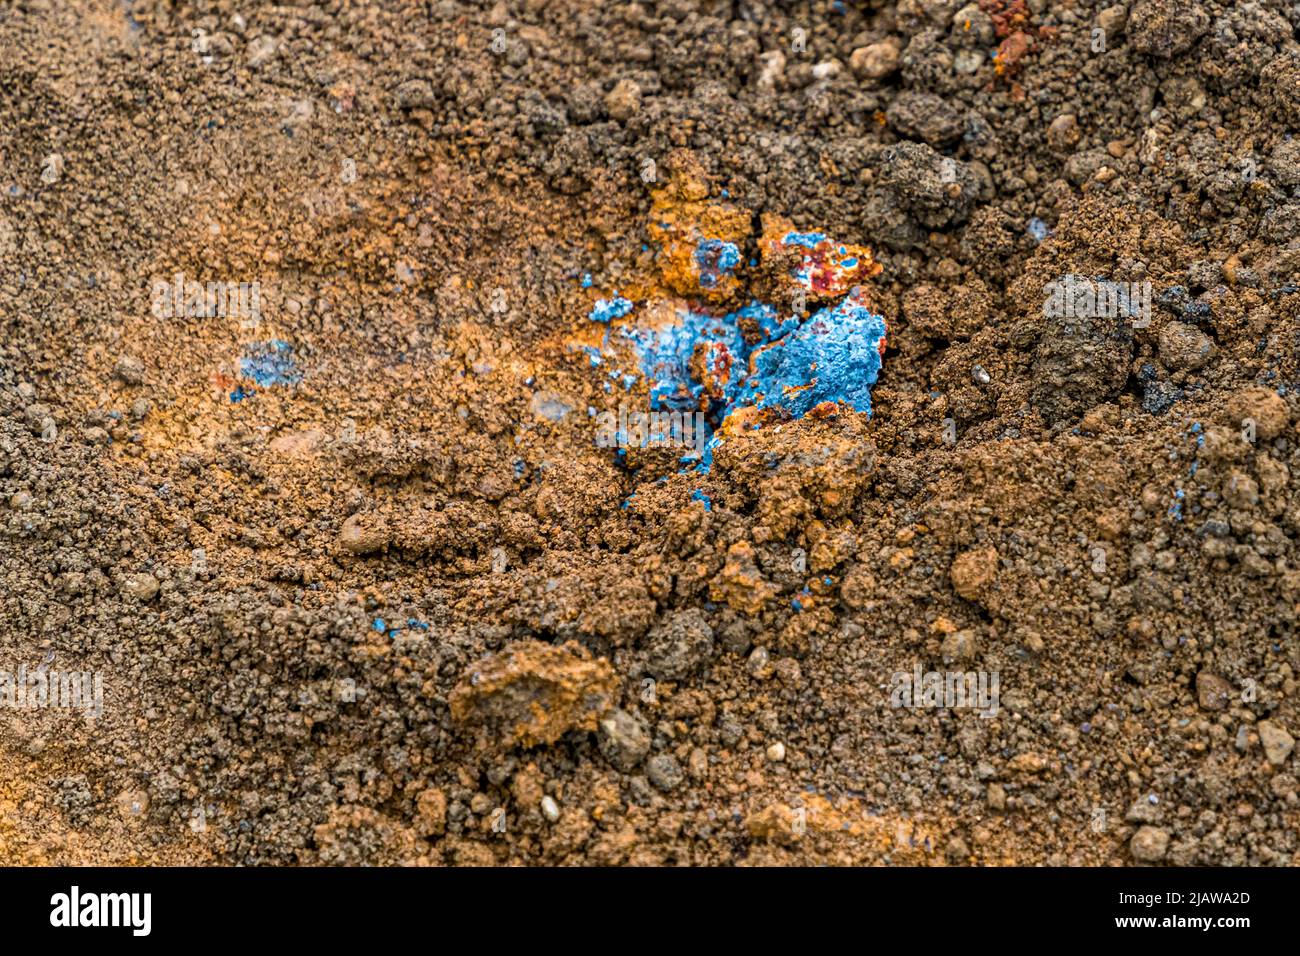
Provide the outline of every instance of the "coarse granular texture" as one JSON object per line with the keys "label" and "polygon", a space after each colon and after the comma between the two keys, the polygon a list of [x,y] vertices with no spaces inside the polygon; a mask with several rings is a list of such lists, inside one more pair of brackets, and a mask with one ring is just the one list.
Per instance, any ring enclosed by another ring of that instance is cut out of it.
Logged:
{"label": "coarse granular texture", "polygon": [[[918,0],[846,2],[335,0],[16,0],[0,10],[0,853],[7,863],[409,864],[1294,864],[1300,861],[1298,614],[1300,610],[1300,7],[1288,0]],[[602,448],[597,423],[668,409],[712,435],[706,471],[671,441]]]}

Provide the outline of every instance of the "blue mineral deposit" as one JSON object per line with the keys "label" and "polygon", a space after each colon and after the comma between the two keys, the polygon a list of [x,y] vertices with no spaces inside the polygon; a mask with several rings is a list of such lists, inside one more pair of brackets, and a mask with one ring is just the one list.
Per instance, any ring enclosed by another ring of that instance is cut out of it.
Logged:
{"label": "blue mineral deposit", "polygon": [[773,342],[756,350],[752,357],[752,370],[735,402],[737,406],[780,409],[785,417],[799,418],[823,402],[843,402],[858,411],[870,413],[870,389],[876,382],[882,363],[880,348],[886,332],[884,319],[849,297],[836,306],[819,311],[806,322]]}
{"label": "blue mineral deposit", "polygon": [[240,362],[240,374],[265,389],[273,386],[295,384],[301,381],[302,373],[298,370],[292,348],[288,343],[278,339],[274,339],[264,343],[254,343],[246,346]]}
{"label": "blue mineral deposit", "polygon": [[633,303],[629,300],[616,294],[611,300],[598,299],[588,317],[593,321],[608,324],[611,320],[624,317],[633,310]]}
{"label": "blue mineral deposit", "polygon": [[801,233],[792,231],[786,234],[782,241],[783,245],[799,245],[809,249],[814,249],[828,238],[824,233],[819,232]]}
{"label": "blue mineral deposit", "polygon": [[723,240],[707,238],[698,241],[695,253],[695,262],[700,274],[699,283],[702,288],[709,289],[715,287],[722,276],[730,276],[741,260],[741,254],[736,244]]}
{"label": "blue mineral deposit", "polygon": [[[720,316],[690,309],[680,311],[675,322],[656,327],[621,326],[616,333],[634,349],[643,375],[649,380],[651,409],[691,411],[707,409],[707,418],[719,425],[734,411],[741,408],[771,409],[780,419],[799,419],[821,403],[843,403],[858,411],[871,413],[870,392],[881,370],[881,346],[886,333],[885,321],[849,295],[835,306],[822,309],[805,322],[792,315],[781,316],[772,306],[757,301],[735,312]],[[719,438],[711,433],[697,468],[708,471]]]}

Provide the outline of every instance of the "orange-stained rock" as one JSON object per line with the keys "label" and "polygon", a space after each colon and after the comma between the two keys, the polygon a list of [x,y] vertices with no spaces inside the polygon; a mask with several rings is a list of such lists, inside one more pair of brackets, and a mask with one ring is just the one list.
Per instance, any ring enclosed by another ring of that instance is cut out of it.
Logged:
{"label": "orange-stained rock", "polygon": [[551,744],[570,730],[595,730],[599,716],[613,706],[619,683],[609,661],[594,658],[589,651],[573,641],[557,646],[533,640],[516,641],[501,652],[476,663],[448,697],[454,720],[484,727],[505,746]]}

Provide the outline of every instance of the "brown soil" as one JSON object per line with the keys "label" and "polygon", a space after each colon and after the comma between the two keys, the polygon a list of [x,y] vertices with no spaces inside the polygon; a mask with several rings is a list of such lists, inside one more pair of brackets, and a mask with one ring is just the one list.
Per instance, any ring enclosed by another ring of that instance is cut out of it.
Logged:
{"label": "brown soil", "polygon": [[[15,0],[0,12],[0,667],[101,673],[103,714],[0,706],[0,861],[8,863],[423,864],[1295,864],[1300,857],[1296,619],[1300,606],[1300,8],[1289,2],[925,0],[808,3],[338,0],[319,3]],[[725,312],[758,297],[789,308],[788,265],[759,239],[788,224],[870,252],[865,296],[890,326],[871,416],[848,409],[727,436],[708,475],[681,469],[675,452],[597,448],[594,414],[649,401],[644,376],[626,391],[583,353],[605,330],[587,317],[598,297],[629,296],[636,324],[690,302]],[[1150,324],[1045,318],[1044,288],[1068,275],[1153,285]],[[891,706],[893,675],[914,670],[997,674],[998,710]],[[155,315],[155,279],[258,284],[261,318]],[[709,291],[692,284],[690,242],[704,233],[737,242],[745,264]],[[240,364],[283,341],[300,380],[263,386]]]}

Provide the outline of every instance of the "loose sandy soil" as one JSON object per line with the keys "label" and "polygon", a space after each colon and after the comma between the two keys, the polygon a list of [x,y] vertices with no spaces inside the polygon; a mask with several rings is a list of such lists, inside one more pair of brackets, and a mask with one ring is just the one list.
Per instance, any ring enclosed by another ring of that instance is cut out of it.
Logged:
{"label": "loose sandy soil", "polygon": [[[1296,864],[1300,850],[1296,620],[1300,604],[1300,7],[1287,0],[699,2],[10,0],[0,11],[0,675],[98,674],[103,709],[0,706],[0,863],[416,864]],[[860,295],[889,325],[870,416],[844,405],[728,433],[707,474],[681,466],[677,450],[597,448],[599,412],[649,408],[649,382],[588,317],[599,299],[633,304],[608,330],[647,328],[688,307],[721,316],[761,300],[787,313],[799,307],[783,253],[759,240],[793,230],[825,233],[879,263]],[[1045,289],[1066,277],[1152,285],[1149,321],[1046,318]],[[894,706],[895,674],[934,671],[997,676],[997,707]],[[175,278],[230,285],[222,315],[192,314],[166,293]],[[733,242],[741,261],[700,285],[699,239]]]}

